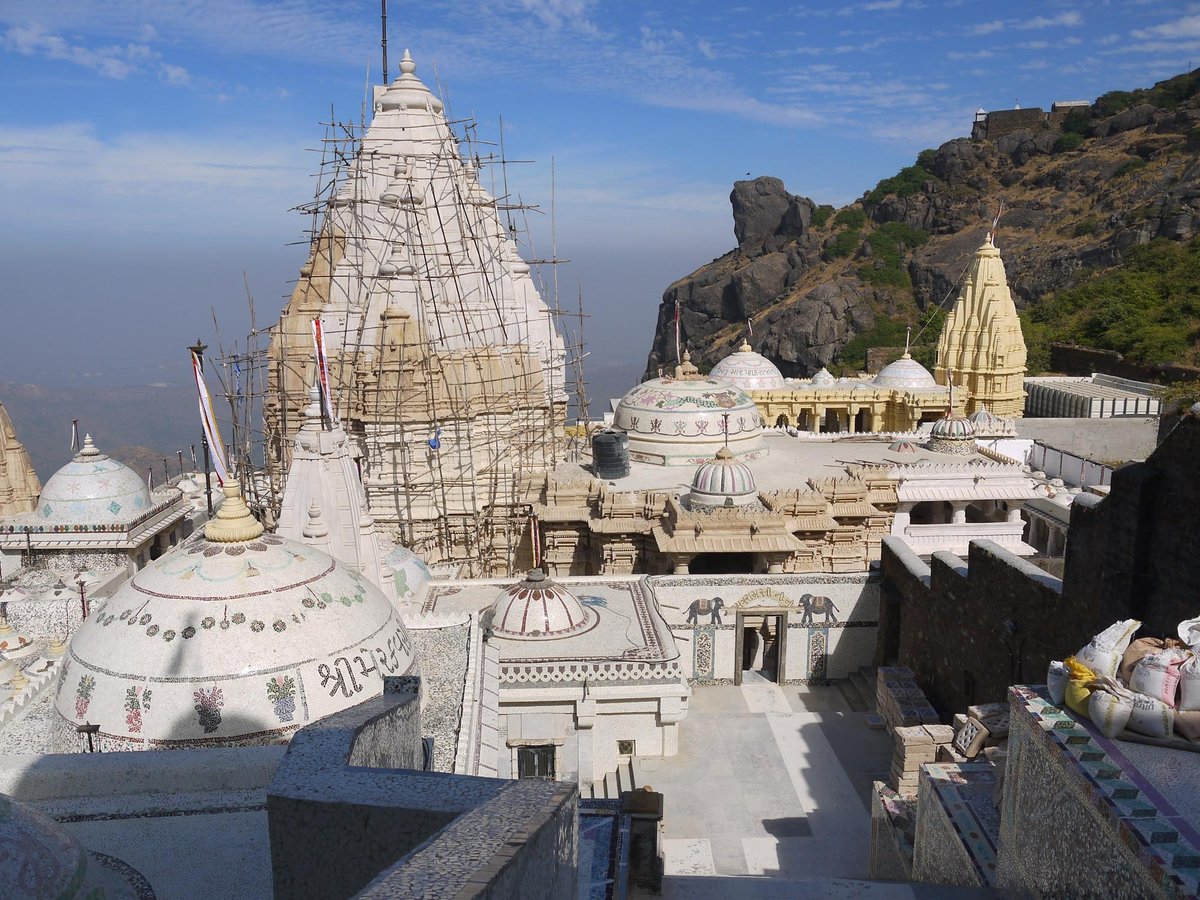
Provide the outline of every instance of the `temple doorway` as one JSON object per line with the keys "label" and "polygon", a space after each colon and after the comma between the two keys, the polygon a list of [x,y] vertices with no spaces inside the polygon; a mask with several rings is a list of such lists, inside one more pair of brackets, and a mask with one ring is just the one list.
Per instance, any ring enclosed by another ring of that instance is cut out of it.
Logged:
{"label": "temple doorway", "polygon": [[772,610],[750,614],[739,611],[736,615],[734,684],[739,686],[747,677],[782,684],[785,680],[785,668],[788,613],[783,610]]}
{"label": "temple doorway", "polygon": [[747,552],[726,552],[724,553],[705,553],[696,555],[689,563],[688,571],[692,574],[717,575],[730,574],[754,574],[754,554]]}

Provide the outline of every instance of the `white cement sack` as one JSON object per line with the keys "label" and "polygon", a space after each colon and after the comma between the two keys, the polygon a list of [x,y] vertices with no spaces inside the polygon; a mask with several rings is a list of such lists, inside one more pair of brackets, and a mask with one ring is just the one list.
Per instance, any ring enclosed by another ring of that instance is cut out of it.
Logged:
{"label": "white cement sack", "polygon": [[1098,674],[1115,676],[1125,652],[1134,634],[1141,625],[1141,621],[1130,619],[1117,622],[1094,637],[1091,642],[1075,655],[1077,659]]}
{"label": "white cement sack", "polygon": [[1176,706],[1181,666],[1194,655],[1188,650],[1165,648],[1143,656],[1134,667],[1129,686],[1134,691],[1160,700],[1172,707]]}
{"label": "white cement sack", "polygon": [[1107,738],[1114,738],[1125,729],[1134,709],[1134,701],[1127,691],[1115,692],[1103,689],[1098,689],[1093,691],[1089,698],[1089,715],[1092,721]]}
{"label": "white cement sack", "polygon": [[1180,687],[1178,708],[1182,711],[1195,711],[1200,710],[1200,656],[1194,654],[1182,664],[1179,671],[1180,677]]}
{"label": "white cement sack", "polygon": [[[1052,702],[1061,706],[1063,703],[1067,684],[1070,680],[1068,671],[1062,661],[1051,661],[1047,673],[1047,686]],[[1197,688],[1200,690],[1200,683]],[[1197,676],[1200,677],[1200,671]]]}
{"label": "white cement sack", "polygon": [[1133,708],[1127,726],[1131,731],[1157,738],[1168,739],[1173,736],[1174,718],[1174,709],[1160,700],[1143,694],[1133,693],[1131,697]]}
{"label": "white cement sack", "polygon": [[1178,626],[1178,635],[1181,640],[1195,651],[1200,653],[1200,617],[1182,621]]}

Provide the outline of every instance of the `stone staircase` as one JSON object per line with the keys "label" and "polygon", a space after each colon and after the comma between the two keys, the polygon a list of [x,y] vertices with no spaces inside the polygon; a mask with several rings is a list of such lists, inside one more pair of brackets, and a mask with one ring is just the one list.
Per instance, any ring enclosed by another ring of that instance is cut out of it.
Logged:
{"label": "stone staircase", "polygon": [[626,759],[613,771],[607,773],[602,781],[593,781],[587,791],[586,795],[594,799],[606,799],[619,800],[622,792],[634,790],[641,785],[641,780],[637,772],[635,759]]}
{"label": "stone staircase", "polygon": [[876,712],[876,668],[872,666],[864,666],[849,675],[847,679],[840,680],[835,683],[853,712]]}

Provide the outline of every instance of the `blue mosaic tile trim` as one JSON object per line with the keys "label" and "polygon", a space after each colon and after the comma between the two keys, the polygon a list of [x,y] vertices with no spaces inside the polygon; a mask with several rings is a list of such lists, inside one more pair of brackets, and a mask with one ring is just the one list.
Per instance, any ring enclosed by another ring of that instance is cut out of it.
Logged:
{"label": "blue mosaic tile trim", "polygon": [[923,765],[932,789],[967,852],[983,884],[991,888],[996,883],[999,834],[999,817],[993,809],[990,817],[982,808],[981,799],[990,806],[996,779],[989,763],[935,764]]}
{"label": "blue mosaic tile trim", "polygon": [[1061,752],[1050,757],[1061,762],[1065,777],[1081,790],[1082,799],[1108,821],[1124,846],[1138,857],[1159,887],[1170,896],[1200,897],[1200,836],[1137,770],[1112,742],[1101,735],[1092,725],[1051,703],[1043,687],[1012,686],[1009,690],[1015,713],[1024,712],[1038,728],[1030,730],[1032,735],[1058,748]]}
{"label": "blue mosaic tile trim", "polygon": [[592,844],[591,871],[585,873],[581,864],[579,875],[579,900],[626,900],[628,879],[630,816],[620,814],[620,800],[600,799],[581,799],[578,806],[579,840],[581,844],[585,842]]}

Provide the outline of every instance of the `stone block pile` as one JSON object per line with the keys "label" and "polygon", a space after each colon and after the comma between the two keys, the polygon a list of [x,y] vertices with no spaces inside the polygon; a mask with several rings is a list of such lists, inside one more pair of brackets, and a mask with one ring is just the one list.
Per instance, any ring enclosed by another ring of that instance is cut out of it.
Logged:
{"label": "stone block pile", "polygon": [[937,760],[940,749],[950,744],[954,737],[954,730],[949,726],[938,724],[897,727],[894,731],[895,745],[891,769],[891,786],[901,797],[912,798],[918,794],[920,767],[925,764],[933,763]]}
{"label": "stone block pile", "polygon": [[908,667],[881,667],[877,669],[876,707],[888,730],[904,727],[939,724],[941,719],[916,681],[913,672]]}

